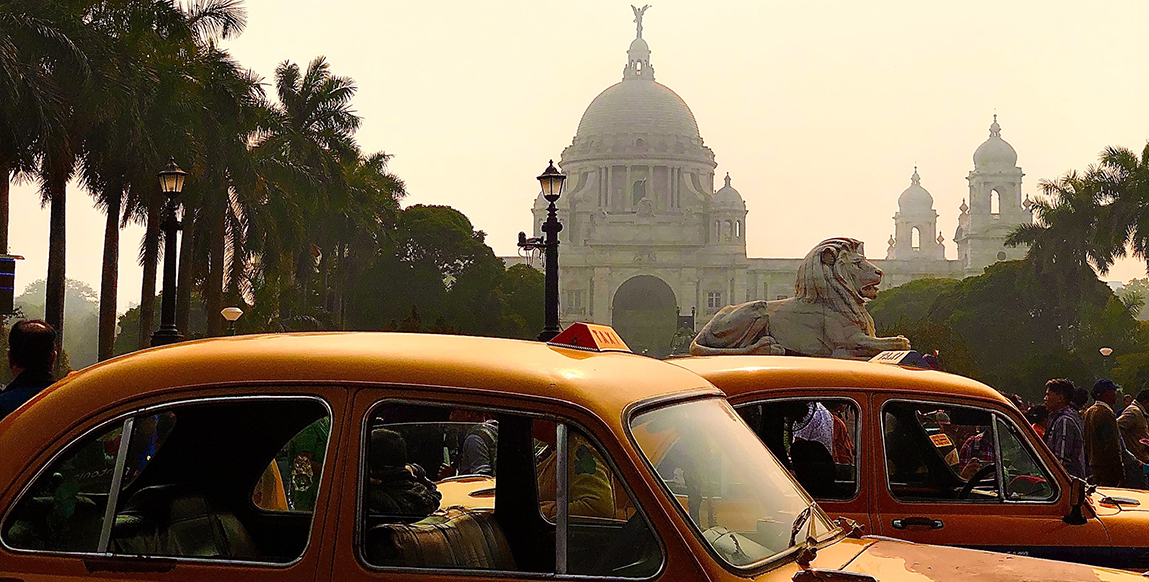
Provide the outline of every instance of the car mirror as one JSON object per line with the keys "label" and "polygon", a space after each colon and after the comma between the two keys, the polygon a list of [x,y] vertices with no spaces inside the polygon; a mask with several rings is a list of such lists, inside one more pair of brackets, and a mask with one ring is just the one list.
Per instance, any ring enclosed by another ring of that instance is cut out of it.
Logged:
{"label": "car mirror", "polygon": [[1071,505],[1070,513],[1063,517],[1063,522],[1070,525],[1084,525],[1087,521],[1083,514],[1082,510],[1086,497],[1086,483],[1078,477],[1072,477],[1070,483],[1069,497]]}

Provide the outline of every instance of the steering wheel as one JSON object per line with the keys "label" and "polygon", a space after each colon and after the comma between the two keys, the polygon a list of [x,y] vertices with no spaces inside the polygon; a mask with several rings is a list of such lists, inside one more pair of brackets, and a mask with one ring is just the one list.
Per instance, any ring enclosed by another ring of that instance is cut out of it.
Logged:
{"label": "steering wheel", "polygon": [[974,487],[992,473],[993,475],[993,481],[996,481],[996,464],[990,463],[981,468],[971,476],[958,495],[958,499],[967,499],[970,495]]}

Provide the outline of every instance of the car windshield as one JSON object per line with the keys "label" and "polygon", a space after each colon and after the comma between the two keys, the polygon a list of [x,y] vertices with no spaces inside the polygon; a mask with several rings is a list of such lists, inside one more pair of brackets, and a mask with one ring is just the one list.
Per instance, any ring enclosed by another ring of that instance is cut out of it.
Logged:
{"label": "car windshield", "polygon": [[724,400],[706,399],[669,405],[640,413],[630,423],[631,432],[640,449],[705,540],[723,560],[734,566],[754,565],[812,537],[819,538],[835,529],[831,522]]}

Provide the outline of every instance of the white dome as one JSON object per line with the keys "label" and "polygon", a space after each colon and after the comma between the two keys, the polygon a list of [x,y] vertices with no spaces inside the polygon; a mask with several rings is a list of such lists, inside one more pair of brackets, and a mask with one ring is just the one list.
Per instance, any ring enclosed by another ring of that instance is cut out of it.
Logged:
{"label": "white dome", "polygon": [[1000,127],[995,113],[993,122],[990,127],[990,137],[984,143],[979,146],[973,155],[975,169],[984,168],[1006,168],[1011,169],[1017,166],[1017,153],[1011,145],[1000,137]]}
{"label": "white dome", "polygon": [[700,140],[698,125],[691,111],[683,99],[666,86],[649,79],[627,79],[606,89],[595,98],[581,117],[575,141],[592,136],[627,134],[656,134],[682,136]]}
{"label": "white dome", "polygon": [[910,211],[933,210],[933,199],[929,192],[920,185],[920,177],[915,166],[914,172],[911,178],[911,185],[898,197],[898,203],[900,211],[905,212]]}
{"label": "white dome", "polygon": [[712,204],[717,207],[734,207],[741,208],[745,205],[743,199],[738,191],[731,186],[731,179],[728,172],[725,177],[725,183],[723,187],[716,192],[712,200]]}

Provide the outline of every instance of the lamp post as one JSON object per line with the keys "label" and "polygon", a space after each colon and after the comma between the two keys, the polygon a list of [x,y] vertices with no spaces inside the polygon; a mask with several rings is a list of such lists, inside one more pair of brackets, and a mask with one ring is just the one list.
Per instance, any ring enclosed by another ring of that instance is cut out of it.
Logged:
{"label": "lamp post", "polygon": [[1103,347],[1098,350],[1103,357],[1105,374],[1108,377],[1111,373],[1111,361],[1110,357],[1114,350],[1109,347]]}
{"label": "lamp post", "polygon": [[564,175],[557,170],[550,159],[547,169],[538,177],[544,198],[548,201],[547,217],[542,226],[544,236],[540,238],[527,238],[524,232],[519,233],[518,247],[528,251],[540,247],[544,249],[545,275],[544,328],[538,337],[539,341],[548,341],[560,333],[559,318],[559,307],[558,234],[563,228],[557,217],[556,202],[560,197],[565,179]]}
{"label": "lamp post", "polygon": [[229,326],[226,335],[232,336],[235,335],[235,323],[244,313],[239,307],[226,307],[221,310],[221,316],[228,321]]}
{"label": "lamp post", "polygon": [[176,301],[176,274],[177,256],[176,235],[181,226],[176,214],[177,199],[182,189],[187,174],[178,168],[173,157],[164,169],[158,173],[162,192],[166,197],[166,207],[165,216],[161,226],[165,234],[165,248],[161,312],[161,325],[153,334],[151,340],[152,347],[179,342],[183,338],[175,325]]}

